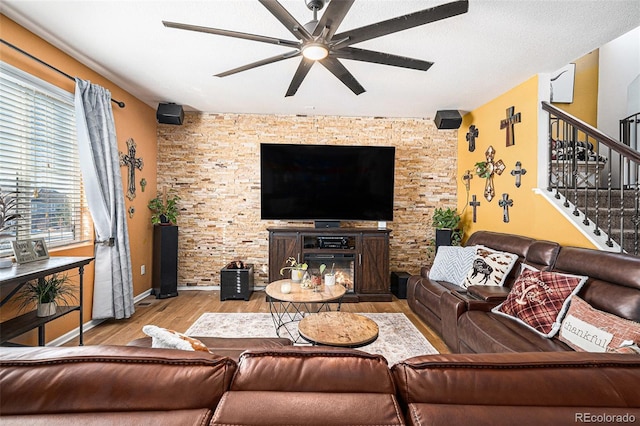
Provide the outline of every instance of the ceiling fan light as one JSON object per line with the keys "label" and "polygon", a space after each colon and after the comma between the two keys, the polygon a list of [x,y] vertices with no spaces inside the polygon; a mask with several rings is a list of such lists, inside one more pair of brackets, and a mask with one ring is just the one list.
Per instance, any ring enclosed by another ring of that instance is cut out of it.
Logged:
{"label": "ceiling fan light", "polygon": [[322,44],[318,43],[311,43],[303,47],[302,51],[302,55],[306,58],[312,60],[321,60],[327,57],[329,52],[326,46]]}

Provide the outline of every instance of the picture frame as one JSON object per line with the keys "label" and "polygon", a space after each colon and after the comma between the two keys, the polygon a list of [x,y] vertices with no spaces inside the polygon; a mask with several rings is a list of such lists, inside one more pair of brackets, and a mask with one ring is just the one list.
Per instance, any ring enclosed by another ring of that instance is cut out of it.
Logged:
{"label": "picture frame", "polygon": [[26,263],[40,260],[49,259],[49,253],[44,238],[12,241],[12,247],[17,264]]}
{"label": "picture frame", "polygon": [[551,74],[550,102],[554,103],[573,103],[576,65],[575,63],[571,63]]}

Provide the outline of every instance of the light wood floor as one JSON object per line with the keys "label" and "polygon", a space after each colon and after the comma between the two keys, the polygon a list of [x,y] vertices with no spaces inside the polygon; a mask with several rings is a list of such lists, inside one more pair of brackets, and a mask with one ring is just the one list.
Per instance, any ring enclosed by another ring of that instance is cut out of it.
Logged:
{"label": "light wood floor", "polygon": [[[115,345],[123,345],[134,339],[145,336],[141,330],[144,325],[150,324],[172,329],[181,332],[185,331],[205,312],[242,313],[269,313],[269,307],[264,291],[254,291],[249,301],[237,300],[220,301],[220,292],[216,291],[188,290],[180,292],[178,297],[163,299],[157,299],[153,296],[149,296],[136,304],[136,311],[132,317],[126,320],[108,320],[84,333],[84,345],[110,344]],[[418,319],[408,306],[406,300],[400,300],[394,297],[392,302],[376,302],[342,303],[342,310],[350,312],[379,313],[404,313],[417,328],[432,344],[441,354],[450,352],[442,340],[429,328]],[[66,346],[73,346],[77,344],[77,339],[73,339]]]}

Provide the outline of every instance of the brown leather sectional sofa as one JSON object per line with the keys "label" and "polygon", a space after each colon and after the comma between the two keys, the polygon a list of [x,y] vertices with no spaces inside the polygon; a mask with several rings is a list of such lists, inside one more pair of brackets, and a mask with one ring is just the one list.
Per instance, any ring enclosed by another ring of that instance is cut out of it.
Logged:
{"label": "brown leather sectional sofa", "polygon": [[412,276],[408,279],[407,300],[412,310],[433,329],[437,331],[451,350],[456,353],[540,352],[573,350],[557,338],[544,338],[511,319],[492,313],[491,309],[499,304],[505,299],[520,271],[522,262],[542,270],[557,271],[590,277],[577,295],[595,308],[635,322],[640,322],[640,258],[630,255],[573,247],[562,247],[554,242],[537,240],[521,236],[484,231],[479,231],[470,236],[465,245],[482,245],[496,250],[514,253],[520,257],[511,271],[503,287],[487,286],[473,286],[466,290],[451,283],[429,280],[429,267],[422,267],[420,275]]}
{"label": "brown leather sectional sofa", "polygon": [[397,363],[390,370],[384,357],[351,349],[296,347],[246,351],[237,363],[230,358],[208,353],[126,346],[87,346],[46,348],[3,348],[0,354],[0,424],[5,425],[242,425],[433,425],[568,424],[602,422],[640,422],[640,357],[627,354],[588,354],[575,352],[425,355]]}

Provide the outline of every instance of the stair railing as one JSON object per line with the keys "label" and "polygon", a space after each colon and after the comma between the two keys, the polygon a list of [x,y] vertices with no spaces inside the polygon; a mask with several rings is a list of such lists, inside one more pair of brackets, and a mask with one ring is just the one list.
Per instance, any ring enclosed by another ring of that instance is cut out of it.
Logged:
{"label": "stair railing", "polygon": [[549,114],[547,190],[554,193],[554,197],[559,200],[564,200],[563,205],[572,209],[573,216],[584,214],[583,224],[587,226],[593,225],[593,233],[599,237],[605,231],[607,239],[606,244],[610,247],[614,247],[614,241],[620,246],[620,250],[639,255],[640,197],[640,153],[637,149],[639,113],[620,121],[622,139],[625,134],[630,135],[629,145],[619,142],[590,125],[547,102],[542,102],[542,109]]}

